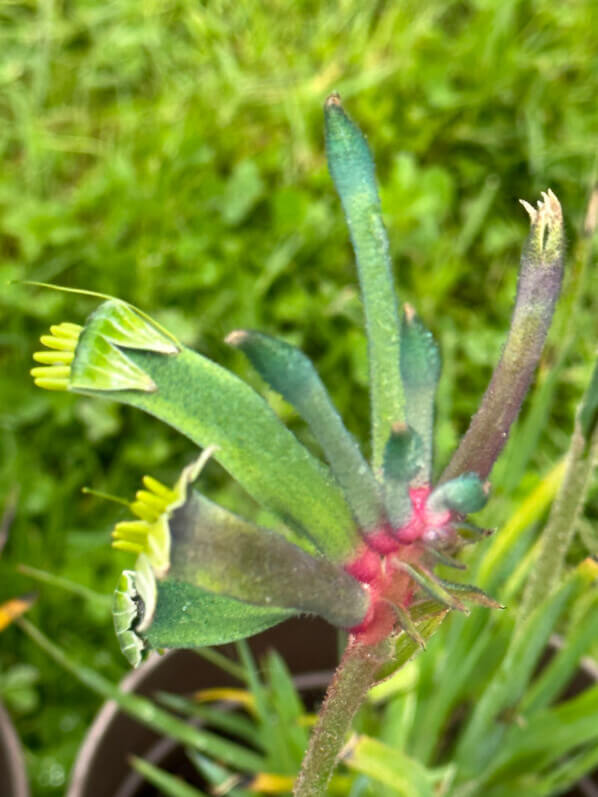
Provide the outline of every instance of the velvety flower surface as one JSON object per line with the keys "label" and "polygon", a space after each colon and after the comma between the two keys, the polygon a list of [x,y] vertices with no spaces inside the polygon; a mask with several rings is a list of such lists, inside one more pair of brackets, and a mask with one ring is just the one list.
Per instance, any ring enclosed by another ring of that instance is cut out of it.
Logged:
{"label": "velvety flower surface", "polygon": [[[525,248],[513,321],[501,361],[477,415],[441,482],[433,486],[435,394],[440,372],[440,355],[433,337],[409,305],[399,312],[371,156],[364,137],[333,94],[326,103],[327,159],[348,220],[363,297],[369,353],[373,456],[369,463],[345,426],[312,363],[301,351],[281,340],[250,330],[234,330],[226,341],[243,352],[266,384],[293,405],[319,443],[327,465],[305,448],[283,424],[260,395],[232,373],[184,345],[144,313],[115,298],[102,303],[82,326],[65,322],[51,328],[32,374],[39,387],[97,395],[138,407],[180,431],[205,451],[170,488],[147,476],[130,507],[135,518],[115,525],[113,546],[137,554],[135,569],[124,571],[114,596],[114,621],[123,652],[135,666],[147,648],[190,647],[222,643],[254,634],[297,613],[317,614],[369,645],[401,630],[421,642],[412,612],[425,598],[433,610],[464,609],[463,599],[495,607],[495,602],[475,587],[443,580],[433,572],[437,563],[461,568],[452,556],[462,543],[487,534],[466,519],[484,507],[490,490],[486,479],[515,418],[539,356],[560,285],[563,241],[560,205],[550,191],[536,209],[526,204],[532,228]],[[262,527],[215,504],[193,487],[208,456],[214,457],[258,504],[279,520],[270,528]]]}

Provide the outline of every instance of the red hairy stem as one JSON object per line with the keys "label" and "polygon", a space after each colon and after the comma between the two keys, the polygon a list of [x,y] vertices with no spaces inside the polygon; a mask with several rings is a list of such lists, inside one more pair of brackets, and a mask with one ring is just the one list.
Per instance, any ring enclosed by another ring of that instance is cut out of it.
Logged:
{"label": "red hairy stem", "polygon": [[388,640],[372,646],[361,644],[352,636],[329,687],[308,747],[293,793],[295,797],[322,797],[335,767],[354,715],[360,706],[369,688],[375,683],[376,675],[382,666],[391,658],[392,648]]}

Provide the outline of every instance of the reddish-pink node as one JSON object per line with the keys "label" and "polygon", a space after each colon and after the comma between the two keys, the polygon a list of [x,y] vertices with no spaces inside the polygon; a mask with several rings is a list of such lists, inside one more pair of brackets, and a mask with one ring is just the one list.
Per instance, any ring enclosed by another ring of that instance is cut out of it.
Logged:
{"label": "reddish-pink node", "polygon": [[361,643],[370,645],[378,643],[388,637],[392,632],[396,623],[396,618],[395,613],[392,607],[388,602],[380,600],[375,600],[371,605],[365,618],[359,625],[349,629],[351,634],[355,635]]}
{"label": "reddish-pink node", "polygon": [[381,575],[382,565],[380,556],[378,553],[364,545],[362,545],[353,559],[344,566],[345,571],[362,583],[370,584],[378,579]]}
{"label": "reddish-pink node", "polygon": [[366,540],[367,543],[370,548],[377,553],[383,556],[396,552],[400,548],[400,544],[397,539],[393,536],[391,532],[384,528],[367,535]]}
{"label": "reddish-pink node", "polygon": [[431,512],[428,508],[427,503],[431,490],[429,486],[411,488],[409,492],[412,508],[412,513],[408,521],[394,532],[395,538],[402,544],[409,545],[423,538],[429,530],[434,529],[436,533],[449,523],[451,519],[451,513],[447,510],[440,512]]}

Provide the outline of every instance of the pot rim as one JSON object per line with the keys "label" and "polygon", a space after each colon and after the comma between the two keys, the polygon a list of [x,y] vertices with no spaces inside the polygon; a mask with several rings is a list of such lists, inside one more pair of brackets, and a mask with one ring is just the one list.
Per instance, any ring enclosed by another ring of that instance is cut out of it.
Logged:
{"label": "pot rim", "polygon": [[26,772],[24,754],[17,734],[9,714],[0,702],[0,743],[5,751],[7,779],[11,790],[10,797],[29,797],[30,793]]}
{"label": "pot rim", "polygon": [[[104,702],[89,728],[79,749],[74,766],[72,770],[66,797],[77,797],[80,793],[81,786],[86,779],[90,762],[95,755],[98,740],[102,738],[107,729],[121,709],[113,699]],[[162,655],[156,652],[151,653],[142,666],[127,673],[118,684],[121,691],[134,692],[139,682],[143,680],[161,664],[166,656],[170,655],[170,651]]]}

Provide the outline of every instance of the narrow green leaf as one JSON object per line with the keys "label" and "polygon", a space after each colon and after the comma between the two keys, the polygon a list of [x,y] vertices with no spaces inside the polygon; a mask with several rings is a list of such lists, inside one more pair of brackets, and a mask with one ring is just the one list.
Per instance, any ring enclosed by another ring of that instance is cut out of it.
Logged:
{"label": "narrow green leaf", "polygon": [[590,651],[598,636],[598,600],[592,595],[592,600],[583,616],[576,616],[570,627],[561,647],[530,687],[526,691],[520,706],[521,712],[527,716],[547,706],[558,697],[579,670],[581,657]]}
{"label": "narrow green leaf", "polygon": [[341,568],[321,556],[313,556],[277,534],[248,522],[190,490],[186,501],[170,517],[171,552],[169,578],[192,584],[208,591],[269,608],[276,607],[318,614],[339,627],[350,628],[360,624],[368,610],[369,598],[361,584]]}
{"label": "narrow green leaf", "polygon": [[[444,605],[428,600],[415,605],[410,608],[410,615],[417,628],[418,634],[426,643],[437,630],[445,618],[448,612]],[[400,633],[394,643],[394,654],[391,660],[378,671],[377,676],[378,681],[386,679],[396,672],[421,649],[419,643],[406,633]]]}
{"label": "narrow green leaf", "polygon": [[440,584],[455,597],[463,598],[468,601],[485,607],[501,609],[505,607],[479,588],[473,585],[439,579]]}
{"label": "narrow green leaf", "polygon": [[401,627],[406,634],[418,645],[423,648],[425,647],[425,641],[418,629],[408,610],[404,610],[402,607],[393,604],[393,608],[397,615]]}
{"label": "narrow green leaf", "polygon": [[426,548],[426,553],[433,559],[436,564],[459,570],[466,570],[467,566],[462,562],[437,549],[431,545]]}
{"label": "narrow green leaf", "polygon": [[541,518],[552,501],[563,478],[565,470],[565,462],[561,461],[554,466],[542,479],[538,485],[528,493],[518,506],[505,525],[495,537],[485,554],[479,568],[476,581],[484,588],[493,589],[505,574],[508,567],[510,554],[516,547],[529,527]]}
{"label": "narrow green leaf", "polygon": [[424,449],[424,465],[421,476],[422,481],[427,483],[431,482],[434,447],[434,410],[435,394],[440,374],[440,354],[431,332],[426,328],[410,306],[405,305],[401,328],[400,361],[401,376],[405,394],[407,423],[420,435]]}
{"label": "narrow green leaf", "polygon": [[364,136],[345,113],[338,95],[334,94],[327,99],[325,107],[326,145],[329,170],[341,199],[356,257],[367,325],[372,411],[373,460],[375,470],[381,467],[386,443],[392,424],[405,421],[404,399],[399,367],[400,339],[400,326],[387,237],[382,220],[373,160]]}
{"label": "narrow green leaf", "polygon": [[598,422],[598,360],[594,367],[590,383],[586,391],[579,413],[579,422],[582,433],[587,440],[591,437],[593,430]]}
{"label": "narrow green leaf", "polygon": [[434,779],[432,774],[416,760],[411,758],[394,746],[387,745],[376,739],[361,734],[350,741],[343,754],[342,759],[343,763],[352,770],[367,775],[384,784],[392,787],[395,792],[403,797],[434,797],[435,793],[433,786]]}
{"label": "narrow green leaf", "polygon": [[78,664],[48,638],[37,628],[22,617],[18,622],[23,631],[61,667],[94,692],[107,700],[113,700],[126,713],[162,735],[166,735],[182,743],[244,771],[257,772],[261,771],[263,759],[245,747],[225,739],[220,736],[196,727],[161,709],[149,699],[132,693],[123,692],[109,680],[89,667]]}
{"label": "narrow green leaf", "polygon": [[254,747],[260,747],[260,740],[256,732],[255,722],[245,715],[237,712],[222,711],[221,707],[201,704],[199,705],[188,698],[173,694],[160,692],[155,696],[159,703],[176,713],[202,720],[202,724],[222,732],[228,736],[236,737]]}
{"label": "narrow green leaf", "polygon": [[227,795],[227,797],[254,797],[250,792],[233,784],[247,780],[231,770],[222,766],[208,757],[192,750],[186,750],[187,756],[205,781],[211,785],[210,794],[215,795]]}
{"label": "narrow green leaf", "polygon": [[131,759],[131,764],[134,769],[145,778],[146,781],[160,790],[160,794],[166,797],[208,797],[205,793],[186,783],[179,777],[166,772],[158,767],[143,759],[133,756]]}
{"label": "narrow green leaf", "polygon": [[404,570],[417,584],[435,600],[444,605],[450,608],[468,613],[467,608],[458,599],[442,586],[441,580],[432,573],[418,569],[404,562],[400,562],[400,569]]}
{"label": "narrow green leaf", "polygon": [[243,352],[267,384],[293,405],[308,424],[323,450],[332,470],[343,490],[361,528],[365,530],[377,528],[383,519],[384,509],[380,498],[378,485],[369,466],[363,457],[357,444],[345,427],[310,359],[298,349],[284,342],[258,332],[238,330],[230,334],[225,341]]}
{"label": "narrow green leaf", "polygon": [[547,596],[517,629],[498,669],[479,700],[461,737],[457,751],[458,760],[469,769],[482,770],[488,764],[500,743],[501,736],[495,733],[492,744],[487,738],[484,745],[479,745],[479,740],[489,735],[491,729],[495,727],[496,718],[503,710],[516,705],[530,680],[539,659],[558,620],[571,598],[583,583],[576,571],[562,586],[559,590]]}
{"label": "narrow green leaf", "polygon": [[566,701],[552,708],[538,712],[524,724],[511,726],[508,738],[484,772],[481,785],[486,794],[486,787],[506,781],[509,775],[527,773],[531,767],[536,772],[549,772],[566,757],[588,745],[595,751],[598,740],[598,723],[596,723],[596,714],[598,710],[598,687],[594,686],[582,692],[579,696]]}
{"label": "narrow green leaf", "polygon": [[577,413],[573,433],[567,454],[565,473],[549,515],[547,523],[540,539],[538,556],[525,588],[520,609],[521,618],[526,615],[546,591],[554,589],[559,582],[566,565],[566,557],[570,546],[592,482],[593,472],[598,460],[598,361],[589,384]]}

